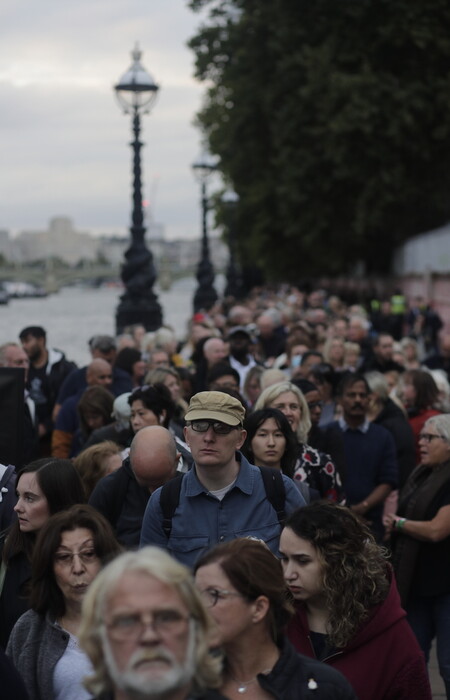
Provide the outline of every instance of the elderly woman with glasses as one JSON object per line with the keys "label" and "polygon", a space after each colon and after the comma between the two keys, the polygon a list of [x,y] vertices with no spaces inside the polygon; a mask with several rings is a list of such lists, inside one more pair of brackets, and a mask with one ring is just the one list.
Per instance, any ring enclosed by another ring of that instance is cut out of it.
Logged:
{"label": "elderly woman with glasses", "polygon": [[82,686],[83,677],[91,670],[89,661],[78,645],[78,630],[81,620],[81,606],[85,593],[105,562],[119,553],[120,549],[109,524],[95,509],[87,505],[76,505],[51,517],[41,530],[33,555],[30,599],[31,609],[21,616],[14,627],[7,648],[7,653],[24,680],[30,700],[86,700],[92,696]]}
{"label": "elderly woman with glasses", "polygon": [[389,516],[392,539],[394,568],[403,605],[408,613],[408,620],[428,661],[432,640],[436,637],[439,669],[445,684],[447,696],[450,700],[450,478],[450,415],[444,414],[431,417],[424,424],[419,436],[421,463],[411,474],[400,493],[397,512]]}

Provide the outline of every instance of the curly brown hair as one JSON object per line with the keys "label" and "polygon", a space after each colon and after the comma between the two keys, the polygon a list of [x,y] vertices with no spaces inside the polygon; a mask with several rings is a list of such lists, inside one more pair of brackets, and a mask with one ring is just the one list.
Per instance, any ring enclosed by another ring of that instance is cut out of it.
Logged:
{"label": "curly brown hair", "polygon": [[370,531],[363,521],[346,507],[329,502],[316,502],[296,511],[286,520],[285,527],[291,529],[297,536],[310,542],[314,547],[323,568],[323,588],[328,614],[327,632],[331,643],[338,648],[345,647],[353,637],[373,607],[385,600],[389,589],[388,567],[385,552],[375,541]]}

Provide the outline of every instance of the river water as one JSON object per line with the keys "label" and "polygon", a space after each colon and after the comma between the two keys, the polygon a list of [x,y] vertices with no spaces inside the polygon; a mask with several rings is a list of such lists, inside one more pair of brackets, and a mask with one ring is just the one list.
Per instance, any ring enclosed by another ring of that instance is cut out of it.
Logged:
{"label": "river water", "polygon": [[[27,325],[40,325],[47,330],[47,345],[63,350],[68,358],[81,366],[89,362],[90,356],[87,345],[88,339],[96,334],[115,334],[115,312],[122,289],[104,287],[97,289],[67,287],[45,298],[19,299],[11,299],[8,305],[0,306],[0,344],[11,341],[18,342],[18,334]],[[194,277],[179,279],[169,291],[162,291],[155,287],[163,312],[164,323],[173,327],[179,339],[185,337],[187,320],[192,316],[192,301],[197,282]],[[218,279],[216,289],[220,290],[224,280]]]}

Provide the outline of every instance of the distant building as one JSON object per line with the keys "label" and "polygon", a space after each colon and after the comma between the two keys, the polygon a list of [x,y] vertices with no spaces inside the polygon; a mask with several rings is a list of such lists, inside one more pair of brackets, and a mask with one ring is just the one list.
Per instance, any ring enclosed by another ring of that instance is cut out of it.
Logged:
{"label": "distant building", "polygon": [[20,253],[22,263],[52,257],[60,258],[69,265],[75,265],[81,260],[96,260],[98,252],[98,241],[87,233],[75,231],[71,219],[65,217],[55,217],[50,220],[48,231],[24,231],[19,234],[14,242]]}
{"label": "distant building", "polygon": [[450,269],[450,223],[440,228],[419,235],[406,241],[395,253],[394,260],[394,272],[399,275],[411,274],[412,273],[418,274],[431,272],[436,273],[448,273]]}

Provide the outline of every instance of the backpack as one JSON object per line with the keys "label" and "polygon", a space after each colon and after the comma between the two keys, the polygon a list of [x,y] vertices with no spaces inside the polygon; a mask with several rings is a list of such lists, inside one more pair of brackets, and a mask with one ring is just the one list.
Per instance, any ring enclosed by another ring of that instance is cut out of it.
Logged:
{"label": "backpack", "polygon": [[[276,512],[279,523],[282,527],[286,518],[285,506],[286,494],[282,475],[279,470],[268,467],[258,467],[263,481],[267,499],[270,503]],[[162,488],[160,496],[160,505],[163,516],[163,520],[162,527],[168,540],[171,533],[173,516],[179,504],[182,481],[186,474],[180,474],[165,484]]]}

